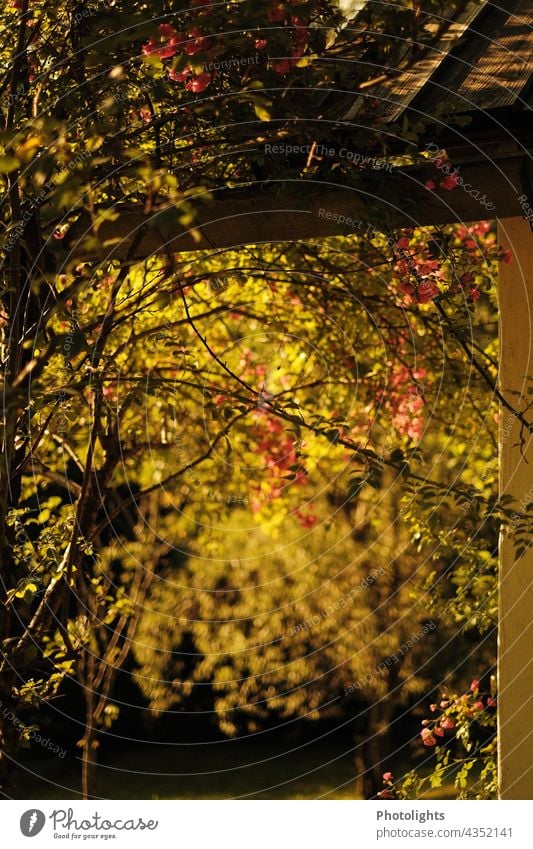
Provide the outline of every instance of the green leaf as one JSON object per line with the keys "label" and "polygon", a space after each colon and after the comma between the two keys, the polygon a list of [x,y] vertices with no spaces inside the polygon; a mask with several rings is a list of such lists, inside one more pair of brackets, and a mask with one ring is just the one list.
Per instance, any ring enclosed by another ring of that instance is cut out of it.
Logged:
{"label": "green leaf", "polygon": [[26,601],[31,601],[33,595],[37,592],[38,588],[37,584],[36,584],[30,580],[28,580],[18,587],[15,594],[17,598],[22,598]]}
{"label": "green leaf", "polygon": [[9,173],[17,169],[20,165],[20,161],[16,157],[6,154],[0,156],[0,173]]}
{"label": "green leaf", "polygon": [[270,101],[266,101],[262,100],[254,99],[254,110],[257,117],[261,120],[267,122],[272,119],[272,105]]}

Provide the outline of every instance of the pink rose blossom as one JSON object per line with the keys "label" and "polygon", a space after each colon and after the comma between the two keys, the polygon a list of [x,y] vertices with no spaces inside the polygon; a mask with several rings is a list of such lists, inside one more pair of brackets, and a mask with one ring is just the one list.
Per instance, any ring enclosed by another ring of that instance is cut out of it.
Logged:
{"label": "pink rose blossom", "polygon": [[448,176],[440,183],[440,187],[446,191],[450,191],[456,188],[459,183],[459,173],[455,172]]}
{"label": "pink rose blossom", "polygon": [[418,299],[421,304],[426,304],[433,300],[439,294],[439,290],[437,286],[430,281],[423,281],[418,288]]}
{"label": "pink rose blossom", "polygon": [[421,733],[421,736],[423,744],[428,747],[436,745],[437,739],[429,728],[424,728]]}
{"label": "pink rose blossom", "polygon": [[159,25],[159,30],[163,38],[170,39],[176,36],[176,32],[172,25],[167,23],[163,23]]}
{"label": "pink rose blossom", "polygon": [[185,87],[186,89],[195,93],[200,93],[204,91],[212,81],[213,75],[209,73],[204,72],[188,82]]}
{"label": "pink rose blossom", "polygon": [[274,72],[278,74],[283,75],[289,72],[292,66],[289,59],[284,59],[277,62],[273,63],[272,68]]}
{"label": "pink rose blossom", "polygon": [[192,28],[189,33],[190,40],[186,44],[184,48],[186,55],[192,56],[199,52],[207,50],[212,44],[212,39],[203,35],[199,28]]}

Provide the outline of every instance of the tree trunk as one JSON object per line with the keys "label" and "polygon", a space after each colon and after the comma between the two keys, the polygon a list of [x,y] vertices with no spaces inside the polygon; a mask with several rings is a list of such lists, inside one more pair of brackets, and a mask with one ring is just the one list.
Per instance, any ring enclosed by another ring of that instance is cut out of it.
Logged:
{"label": "tree trunk", "polygon": [[87,674],[85,678],[85,694],[86,716],[82,752],[82,772],[81,776],[82,790],[82,795],[85,800],[94,798],[96,781],[98,732],[94,724],[95,696],[93,689],[95,660],[90,648],[86,654]]}
{"label": "tree trunk", "polygon": [[82,763],[82,797],[86,800],[96,798],[95,794],[97,767],[97,749],[95,745],[97,741],[97,733],[94,732],[94,728],[86,731],[86,736],[84,740]]}
{"label": "tree trunk", "polygon": [[371,799],[376,798],[378,792],[383,789],[382,775],[387,763],[389,752],[389,730],[391,710],[389,704],[383,700],[381,702],[373,704],[365,711],[360,721],[356,723],[355,740],[355,761],[358,789],[358,795],[365,799]]}

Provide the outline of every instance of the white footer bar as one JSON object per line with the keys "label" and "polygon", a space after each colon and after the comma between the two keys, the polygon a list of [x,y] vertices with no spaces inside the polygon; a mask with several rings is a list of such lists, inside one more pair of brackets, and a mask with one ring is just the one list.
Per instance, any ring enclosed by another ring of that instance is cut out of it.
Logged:
{"label": "white footer bar", "polygon": [[361,849],[373,846],[417,849],[448,849],[462,846],[491,848],[501,846],[523,849],[533,846],[533,827],[526,816],[531,807],[528,801],[400,802],[324,801],[179,801],[126,800],[86,802],[37,800],[32,801],[3,801],[1,810],[1,844],[7,848],[30,846],[39,849],[71,844],[122,847],[144,847],[197,849],[328,849],[332,846]]}

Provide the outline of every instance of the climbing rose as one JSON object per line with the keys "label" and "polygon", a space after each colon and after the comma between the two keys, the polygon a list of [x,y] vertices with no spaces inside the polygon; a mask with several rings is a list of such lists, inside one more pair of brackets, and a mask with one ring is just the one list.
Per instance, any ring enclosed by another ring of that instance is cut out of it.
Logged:
{"label": "climbing rose", "polygon": [[289,72],[291,68],[291,61],[288,59],[284,59],[277,62],[273,63],[272,68],[274,72],[281,75]]}
{"label": "climbing rose", "polygon": [[183,38],[181,34],[176,33],[172,26],[167,24],[162,24],[159,29],[163,38],[169,39],[165,45],[153,38],[151,38],[143,47],[141,52],[145,55],[154,55],[162,59],[173,57],[176,53]]}
{"label": "climbing rose", "polygon": [[203,35],[199,28],[194,28],[189,31],[190,39],[185,46],[185,53],[190,56],[192,56],[199,52],[206,50],[212,45],[212,39]]}
{"label": "climbing rose", "polygon": [[393,779],[393,775],[392,772],[385,772],[383,775],[383,780],[386,781],[390,781]]}
{"label": "climbing rose", "polygon": [[205,72],[196,77],[195,79],[191,80],[187,83],[185,87],[186,89],[195,93],[199,93],[205,90],[212,80],[213,76],[212,74]]}
{"label": "climbing rose", "polygon": [[155,52],[160,47],[159,43],[155,41],[152,37],[142,48],[142,53],[145,55],[149,55]]}
{"label": "climbing rose", "polygon": [[304,528],[310,528],[314,527],[318,520],[317,516],[313,515],[310,513],[305,513],[297,509],[295,512],[295,516],[296,516],[300,524]]}
{"label": "climbing rose", "polygon": [[159,24],[159,30],[163,38],[169,39],[174,38],[177,34],[174,28],[170,24],[166,23]]}
{"label": "climbing rose", "polygon": [[439,293],[439,289],[435,284],[430,281],[423,281],[418,288],[418,298],[419,302],[424,304],[428,303],[434,299]]}
{"label": "climbing rose", "polygon": [[286,15],[286,11],[281,4],[276,7],[270,10],[267,14],[267,19],[270,21],[281,21],[285,19]]}
{"label": "climbing rose", "polygon": [[448,176],[440,183],[440,187],[445,190],[450,191],[456,188],[459,183],[459,173],[455,172]]}
{"label": "climbing rose", "polygon": [[308,30],[306,24],[301,18],[294,16],[291,17],[291,22],[295,27],[293,35],[295,45],[303,50],[308,45]]}
{"label": "climbing rose", "polygon": [[425,746],[431,746],[436,745],[437,739],[429,728],[423,728],[421,734],[422,741]]}
{"label": "climbing rose", "polygon": [[193,72],[188,68],[181,72],[176,71],[176,70],[172,68],[168,70],[168,75],[170,79],[176,82],[185,82],[188,76]]}

